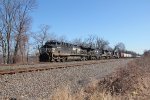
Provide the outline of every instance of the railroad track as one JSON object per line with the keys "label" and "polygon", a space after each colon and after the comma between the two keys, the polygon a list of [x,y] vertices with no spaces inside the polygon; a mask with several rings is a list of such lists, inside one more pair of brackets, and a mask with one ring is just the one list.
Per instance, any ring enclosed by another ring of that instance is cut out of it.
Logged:
{"label": "railroad track", "polygon": [[58,69],[72,67],[77,67],[86,65],[90,65],[94,64],[105,63],[109,61],[86,61],[82,62],[75,62],[75,64],[62,64],[64,63],[60,64],[61,63],[58,64],[54,63],[56,64],[52,64],[39,67],[35,67],[37,65],[34,65],[34,67],[23,68],[8,69],[6,69],[0,70],[0,75],[11,74],[22,73],[29,72],[42,71],[47,70]]}

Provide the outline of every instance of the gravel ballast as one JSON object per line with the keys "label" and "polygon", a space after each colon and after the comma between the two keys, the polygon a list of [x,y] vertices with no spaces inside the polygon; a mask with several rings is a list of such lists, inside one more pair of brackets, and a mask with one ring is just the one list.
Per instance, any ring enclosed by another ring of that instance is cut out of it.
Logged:
{"label": "gravel ballast", "polygon": [[49,98],[52,93],[59,87],[69,85],[71,88],[71,90],[76,91],[82,87],[83,86],[87,84],[89,80],[102,77],[111,73],[115,71],[115,69],[125,66],[129,61],[134,60],[132,59],[117,59],[110,62],[97,64],[81,66],[77,67],[73,67],[60,69],[56,69],[43,71],[33,72],[23,73],[19,73],[11,75],[1,75],[0,78],[0,100],[11,98],[16,98],[20,100],[35,100],[45,98]]}

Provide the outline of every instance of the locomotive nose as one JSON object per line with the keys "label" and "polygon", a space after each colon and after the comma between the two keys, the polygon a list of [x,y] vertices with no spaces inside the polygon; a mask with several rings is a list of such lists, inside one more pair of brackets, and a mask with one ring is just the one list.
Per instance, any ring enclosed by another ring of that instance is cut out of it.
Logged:
{"label": "locomotive nose", "polygon": [[49,55],[47,53],[43,53],[42,55],[41,53],[39,58],[40,62],[45,62],[49,61]]}

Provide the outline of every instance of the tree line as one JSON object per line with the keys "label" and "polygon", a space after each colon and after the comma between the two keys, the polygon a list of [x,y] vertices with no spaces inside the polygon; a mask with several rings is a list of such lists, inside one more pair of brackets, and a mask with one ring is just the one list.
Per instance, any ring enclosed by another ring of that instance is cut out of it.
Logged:
{"label": "tree line", "polygon": [[31,24],[31,20],[30,12],[34,9],[36,2],[35,0],[0,0],[0,44],[1,50],[3,57],[3,63],[16,63],[18,53],[20,53],[22,61],[24,60],[25,50],[26,50],[29,36],[29,32]]}

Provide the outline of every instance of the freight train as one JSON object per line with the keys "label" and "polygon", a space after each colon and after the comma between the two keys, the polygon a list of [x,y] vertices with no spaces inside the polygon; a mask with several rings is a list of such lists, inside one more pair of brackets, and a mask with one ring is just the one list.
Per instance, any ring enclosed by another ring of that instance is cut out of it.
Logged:
{"label": "freight train", "polygon": [[101,50],[89,47],[81,46],[76,45],[64,42],[60,42],[56,40],[49,40],[51,41],[47,41],[40,49],[40,53],[39,60],[41,62],[55,62],[53,61],[59,62],[63,62],[73,60],[78,60],[82,61],[89,60],[96,60],[103,59],[116,58],[127,57],[131,57],[131,55],[126,55],[128,54],[113,51],[105,50]]}

